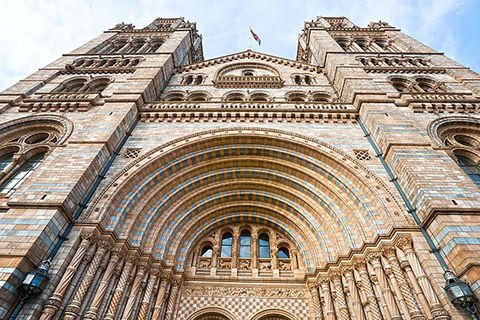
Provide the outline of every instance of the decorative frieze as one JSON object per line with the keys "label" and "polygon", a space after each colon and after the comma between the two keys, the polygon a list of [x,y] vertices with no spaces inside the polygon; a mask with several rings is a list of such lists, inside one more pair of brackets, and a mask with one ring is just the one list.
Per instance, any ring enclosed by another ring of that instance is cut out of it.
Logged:
{"label": "decorative frieze", "polygon": [[252,297],[275,298],[306,298],[306,292],[302,289],[289,288],[281,287],[282,288],[268,287],[223,287],[201,286],[186,286],[183,292],[183,296],[213,296],[220,297],[224,296],[233,297]]}

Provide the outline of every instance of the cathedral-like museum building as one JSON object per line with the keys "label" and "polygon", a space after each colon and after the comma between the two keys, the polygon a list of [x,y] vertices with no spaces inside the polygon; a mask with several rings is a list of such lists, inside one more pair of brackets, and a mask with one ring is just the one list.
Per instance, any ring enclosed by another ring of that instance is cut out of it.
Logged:
{"label": "cathedral-like museum building", "polygon": [[0,318],[54,320],[428,320],[471,319],[480,288],[480,76],[382,21],[360,28],[344,17],[320,17],[303,25],[295,61],[250,50],[207,60],[203,58],[202,41],[195,24],[181,18],[157,19],[141,30],[123,22],[0,93]]}

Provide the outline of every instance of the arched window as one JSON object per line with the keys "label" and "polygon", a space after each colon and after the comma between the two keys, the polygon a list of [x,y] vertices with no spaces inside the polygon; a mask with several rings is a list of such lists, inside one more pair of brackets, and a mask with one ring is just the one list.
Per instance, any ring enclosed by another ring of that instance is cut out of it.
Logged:
{"label": "arched window", "polygon": [[245,101],[245,97],[244,94],[240,93],[233,92],[226,95],[225,100],[225,101],[230,102],[238,102]]}
{"label": "arched window", "polygon": [[254,93],[252,94],[251,95],[250,100],[256,102],[265,102],[269,100],[269,96],[267,94],[263,93]]}
{"label": "arched window", "polygon": [[201,76],[197,76],[195,83],[195,85],[201,85],[203,81],[203,77],[200,75]]}
{"label": "arched window", "polygon": [[9,178],[0,188],[0,193],[8,193],[13,190],[14,190],[24,182],[33,172],[41,163],[44,159],[45,153],[39,153],[29,158],[14,174],[14,175]]}
{"label": "arched window", "polygon": [[458,163],[459,165],[462,169],[473,181],[479,188],[480,186],[480,166],[470,159],[464,156],[457,156]]}
{"label": "arched window", "polygon": [[225,232],[222,237],[221,250],[221,257],[228,258],[230,258],[232,255],[232,234],[229,232]]}
{"label": "arched window", "polygon": [[241,231],[240,240],[240,253],[239,257],[242,258],[250,258],[251,256],[251,236],[250,231],[246,230]]}
{"label": "arched window", "polygon": [[306,75],[308,76],[305,76],[305,83],[308,85],[312,84],[311,83],[310,76]]}
{"label": "arched window", "polygon": [[213,248],[210,246],[204,246],[201,251],[201,257],[206,258],[211,258],[213,253]]}
{"label": "arched window", "polygon": [[183,94],[178,92],[168,94],[165,98],[165,101],[182,101],[184,100],[184,96]]}
{"label": "arched window", "polygon": [[186,77],[185,80],[185,85],[191,85],[193,81],[193,76],[190,75]]}
{"label": "arched window", "polygon": [[298,75],[296,75],[294,79],[294,80],[297,85],[301,85],[301,77]]}
{"label": "arched window", "polygon": [[269,237],[266,233],[262,233],[259,237],[259,257],[262,258],[270,258],[270,250]]}
{"label": "arched window", "polygon": [[295,92],[287,94],[287,100],[293,102],[304,102],[308,99],[307,98],[306,94],[299,92]]}
{"label": "arched window", "polygon": [[60,91],[67,92],[79,92],[85,85],[87,81],[83,79],[79,80],[76,80],[66,84],[65,88],[62,90]]}
{"label": "arched window", "polygon": [[417,78],[416,81],[417,86],[424,92],[433,92],[436,84],[437,83],[433,80],[428,78]]}
{"label": "arched window", "polygon": [[12,164],[13,158],[14,153],[12,152],[10,153],[4,154],[4,155],[0,157],[0,171],[4,170],[11,162]]}
{"label": "arched window", "polygon": [[397,77],[398,78],[394,78],[390,79],[390,82],[395,88],[398,92],[407,92],[409,87],[409,81],[406,79],[405,78]]}
{"label": "arched window", "polygon": [[282,247],[278,249],[278,258],[281,259],[290,259],[290,256],[288,248],[284,247]]}

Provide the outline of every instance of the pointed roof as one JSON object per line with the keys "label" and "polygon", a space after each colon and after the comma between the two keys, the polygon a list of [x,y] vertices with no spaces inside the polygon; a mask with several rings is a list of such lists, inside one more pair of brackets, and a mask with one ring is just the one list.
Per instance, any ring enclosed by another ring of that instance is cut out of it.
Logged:
{"label": "pointed roof", "polygon": [[317,66],[293,60],[275,56],[266,54],[251,50],[252,49],[247,49],[247,50],[236,53],[231,54],[214,58],[193,64],[189,65],[182,66],[176,69],[175,69],[174,73],[179,73],[187,71],[191,71],[200,69],[216,65],[236,61],[234,60],[249,59],[262,60],[268,62],[310,71],[312,72],[323,73],[323,69]]}

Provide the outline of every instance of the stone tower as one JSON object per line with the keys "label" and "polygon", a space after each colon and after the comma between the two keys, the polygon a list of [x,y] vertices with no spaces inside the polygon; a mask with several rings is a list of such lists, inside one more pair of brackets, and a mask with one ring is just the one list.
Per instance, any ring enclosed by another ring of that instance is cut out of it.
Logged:
{"label": "stone tower", "polygon": [[[1,318],[56,320],[208,320],[297,320],[469,319],[463,310],[453,307],[443,289],[445,269],[450,269],[470,284],[477,297],[480,293],[480,116],[480,76],[382,21],[360,28],[344,17],[321,17],[306,23],[298,42],[296,61],[249,50],[204,61],[201,38],[194,24],[181,18],[156,20],[142,30],[124,22],[0,93],[0,140],[0,314]],[[49,280],[39,293],[21,283],[38,270],[48,269]]]}

